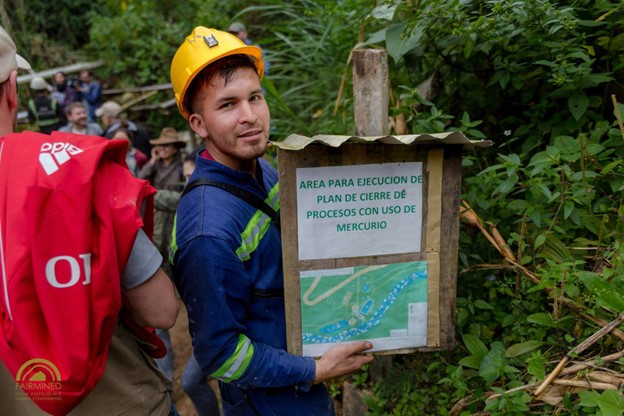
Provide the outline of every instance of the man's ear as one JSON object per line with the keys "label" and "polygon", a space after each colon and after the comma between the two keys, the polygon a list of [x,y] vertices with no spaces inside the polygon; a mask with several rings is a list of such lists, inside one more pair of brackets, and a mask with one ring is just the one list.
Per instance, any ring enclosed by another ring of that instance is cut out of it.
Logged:
{"label": "man's ear", "polygon": [[17,81],[17,71],[12,71],[7,81],[5,92],[8,105],[11,110],[16,108],[18,105]]}
{"label": "man's ear", "polygon": [[207,130],[204,122],[202,116],[196,113],[194,113],[189,116],[189,124],[192,130],[198,135],[202,138],[207,137]]}

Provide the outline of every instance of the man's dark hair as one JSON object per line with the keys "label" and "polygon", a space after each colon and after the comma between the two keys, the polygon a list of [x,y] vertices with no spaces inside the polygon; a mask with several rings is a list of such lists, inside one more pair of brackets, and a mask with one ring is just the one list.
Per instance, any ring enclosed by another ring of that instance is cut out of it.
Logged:
{"label": "man's dark hair", "polygon": [[129,140],[132,145],[134,142],[134,133],[130,130],[129,125],[129,123],[125,120],[124,120],[120,122],[119,127],[114,130],[111,134],[111,139],[117,132],[121,132],[125,133]]}
{"label": "man's dark hair", "polygon": [[200,71],[191,82],[187,90],[183,104],[186,109],[191,113],[195,112],[195,99],[198,93],[203,86],[210,83],[214,78],[218,77],[224,80],[225,86],[232,79],[237,69],[244,68],[248,68],[256,72],[256,67],[253,58],[247,55],[241,54],[237,54],[222,58],[210,64]]}

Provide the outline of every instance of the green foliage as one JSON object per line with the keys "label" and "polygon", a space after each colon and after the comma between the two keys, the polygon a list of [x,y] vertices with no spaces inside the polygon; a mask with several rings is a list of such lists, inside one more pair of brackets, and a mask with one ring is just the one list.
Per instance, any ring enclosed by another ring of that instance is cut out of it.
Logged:
{"label": "green foliage", "polygon": [[[622,149],[623,135],[617,127],[608,93],[617,90],[614,80],[622,76],[623,56],[612,47],[622,43],[622,7],[608,2],[591,3],[575,1],[558,4],[536,0],[521,3],[506,1],[430,1],[424,2],[386,1],[371,13],[382,27],[367,38],[370,45],[384,45],[393,61],[392,81],[401,103],[391,115],[404,117],[410,130],[419,133],[459,130],[474,139],[487,137],[500,143],[491,150],[466,154],[463,198],[485,219],[495,225],[518,256],[518,262],[533,271],[541,281],[536,285],[508,268],[491,268],[491,264],[501,262],[500,254],[477,232],[463,227],[460,237],[460,265],[466,271],[459,276],[456,324],[462,346],[452,353],[437,355],[448,364],[439,385],[452,392],[446,410],[461,399],[466,415],[481,411],[496,415],[553,414],[622,414],[621,395],[614,391],[567,394],[556,407],[534,400],[527,389],[511,389],[544,380],[555,362],[598,329],[567,307],[609,321],[624,310],[622,246],[624,227]],[[590,347],[589,357],[605,355],[621,348],[621,344],[608,338]],[[390,414],[410,392],[395,400],[378,386],[376,400]],[[433,79],[432,88],[417,87],[419,83]]]}
{"label": "green foliage", "polygon": [[[512,1],[460,1],[433,0],[425,2],[385,1],[371,14],[383,27],[369,37],[368,44],[385,46],[394,63],[393,78],[394,85],[411,85],[407,91],[423,99],[414,86],[432,76],[435,80],[435,108],[456,116],[465,112],[474,120],[484,120],[481,129],[486,136],[504,143],[511,141],[502,135],[508,130],[522,151],[528,151],[554,137],[576,130],[589,121],[597,121],[611,113],[611,106],[604,93],[622,69],[622,55],[615,52],[614,45],[621,45],[622,19],[618,19],[620,6],[605,2],[570,1],[557,4],[543,0],[533,0],[520,3]],[[412,131],[419,132],[420,124],[412,124]]]}
{"label": "green foliage", "polygon": [[170,82],[169,71],[171,60],[175,51],[196,25],[221,28],[228,23],[225,19],[227,11],[232,11],[224,4],[194,0],[182,2],[164,1],[132,0],[134,1],[109,1],[108,13],[102,15],[93,13],[89,16],[91,23],[89,50],[96,52],[100,59],[106,60],[107,66],[103,71],[116,86],[137,86]]}
{"label": "green foliage", "polygon": [[597,391],[585,391],[580,393],[579,396],[581,397],[580,406],[586,409],[597,409],[596,415],[601,416],[621,416],[624,412],[624,398],[616,390],[607,390],[599,394]]}
{"label": "green foliage", "polygon": [[375,394],[371,396],[366,396],[365,400],[369,409],[369,415],[374,416],[388,415],[397,416],[418,416],[427,414],[444,415],[448,414],[447,404],[452,397],[452,392],[441,385],[436,384],[435,380],[443,377],[446,371],[444,364],[431,354],[418,354],[414,356],[398,356],[389,374],[385,377],[383,382],[375,385]]}
{"label": "green foliage", "polygon": [[354,132],[352,99],[348,87],[340,96],[340,87],[344,77],[346,83],[351,77],[349,62],[351,50],[357,39],[359,29],[358,24],[371,9],[362,6],[363,2],[355,0],[337,2],[327,1],[298,0],[294,1],[274,1],[270,5],[252,6],[240,12],[243,18],[250,15],[256,16],[258,20],[271,22],[262,38],[258,40],[271,64],[266,86],[272,114],[273,139],[280,140],[294,133],[312,136],[319,133],[350,134]]}
{"label": "green foliage", "polygon": [[29,61],[35,70],[39,70],[69,64],[86,56],[80,49],[88,42],[90,22],[85,16],[92,12],[98,14],[104,10],[103,0],[60,0],[52,3],[45,0],[14,0],[4,2],[0,7],[2,19],[2,25],[12,36],[18,49]]}
{"label": "green foliage", "polygon": [[[130,87],[170,83],[170,65],[175,51],[197,25],[222,29],[226,29],[231,19],[239,9],[247,5],[250,1],[210,2],[195,0],[180,2],[172,0],[151,1],[147,0],[108,0],[106,14],[90,13],[90,41],[85,47],[93,55],[106,62],[106,66],[95,71],[100,79],[105,79],[107,85],[118,87]],[[183,130],[188,128],[187,122],[180,116],[174,105],[168,113],[149,113],[147,123],[154,132],[166,125]],[[173,98],[172,90],[166,90],[147,99],[143,103],[160,103]]]}

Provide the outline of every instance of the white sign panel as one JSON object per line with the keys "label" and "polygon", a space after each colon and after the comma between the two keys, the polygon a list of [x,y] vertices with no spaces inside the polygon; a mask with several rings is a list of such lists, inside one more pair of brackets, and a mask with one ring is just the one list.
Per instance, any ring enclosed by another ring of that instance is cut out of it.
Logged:
{"label": "white sign panel", "polygon": [[422,189],[422,162],[411,162],[310,168],[300,168],[296,169],[299,260],[352,257],[419,252],[421,243],[423,194]]}

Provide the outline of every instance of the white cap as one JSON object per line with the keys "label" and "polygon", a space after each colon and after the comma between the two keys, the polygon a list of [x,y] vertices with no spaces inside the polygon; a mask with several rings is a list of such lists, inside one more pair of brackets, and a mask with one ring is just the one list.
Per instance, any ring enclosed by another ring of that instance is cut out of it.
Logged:
{"label": "white cap", "polygon": [[115,117],[122,111],[122,107],[115,101],[110,100],[103,103],[100,107],[95,110],[95,116],[100,117],[103,115],[107,115]]}
{"label": "white cap", "polygon": [[16,47],[13,41],[6,31],[0,26],[0,82],[4,82],[8,79],[12,71],[19,69],[17,68],[28,70],[32,68],[26,60],[16,53]]}
{"label": "white cap", "polygon": [[242,31],[246,31],[246,29],[244,24],[240,22],[234,22],[229,26],[228,31],[228,32],[233,33],[237,33]]}
{"label": "white cap", "polygon": [[47,90],[49,86],[47,82],[41,77],[38,76],[33,78],[32,79],[30,83],[30,88],[34,90]]}

